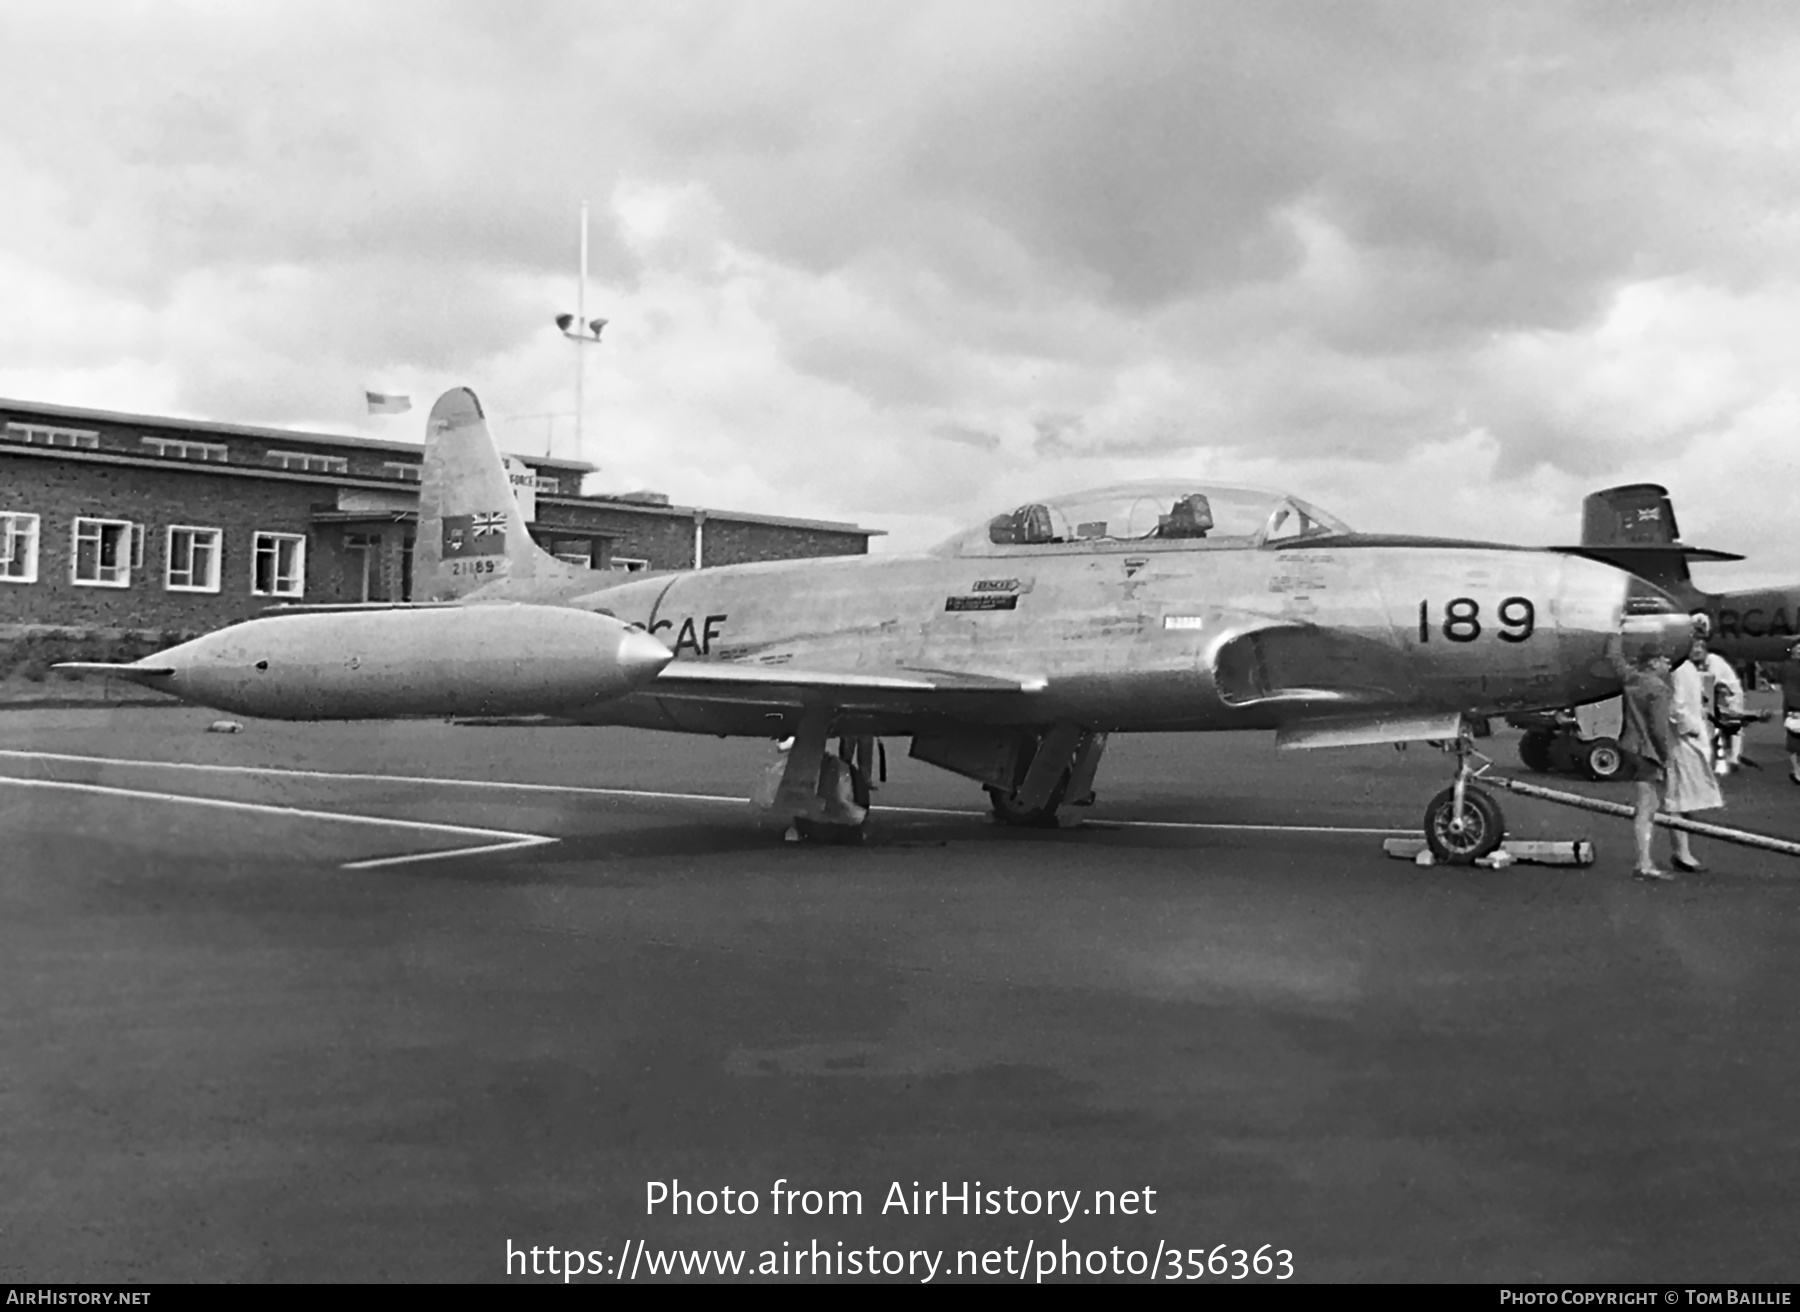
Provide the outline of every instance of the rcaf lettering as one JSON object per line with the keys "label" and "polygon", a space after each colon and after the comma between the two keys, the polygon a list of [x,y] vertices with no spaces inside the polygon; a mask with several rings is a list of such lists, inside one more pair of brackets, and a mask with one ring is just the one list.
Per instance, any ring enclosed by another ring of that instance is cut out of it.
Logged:
{"label": "rcaf lettering", "polygon": [[1785,608],[1776,608],[1765,627],[1764,612],[1759,606],[1740,611],[1720,609],[1718,628],[1720,636],[1731,637],[1794,636],[1796,631]]}
{"label": "rcaf lettering", "polygon": [[[714,642],[721,636],[723,622],[728,618],[728,614],[714,614],[703,617],[697,627],[695,617],[687,616],[681,621],[672,650],[679,658],[685,650],[700,656],[711,655]],[[676,627],[675,621],[663,618],[650,625],[649,630],[652,636]]]}

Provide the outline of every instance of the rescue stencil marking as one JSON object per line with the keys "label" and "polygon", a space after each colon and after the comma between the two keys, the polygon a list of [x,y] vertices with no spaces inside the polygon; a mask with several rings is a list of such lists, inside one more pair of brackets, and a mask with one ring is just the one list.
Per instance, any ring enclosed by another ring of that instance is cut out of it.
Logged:
{"label": "rescue stencil marking", "polygon": [[945,612],[1013,610],[1017,608],[1018,593],[1000,595],[992,594],[972,596],[953,596],[946,599]]}

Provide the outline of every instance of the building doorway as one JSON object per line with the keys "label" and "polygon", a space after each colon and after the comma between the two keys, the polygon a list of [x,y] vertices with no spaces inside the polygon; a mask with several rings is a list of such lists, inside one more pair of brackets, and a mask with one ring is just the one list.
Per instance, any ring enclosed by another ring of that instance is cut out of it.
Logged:
{"label": "building doorway", "polygon": [[354,598],[362,602],[387,602],[391,599],[384,556],[384,538],[381,534],[345,533],[345,545],[348,564],[346,581]]}

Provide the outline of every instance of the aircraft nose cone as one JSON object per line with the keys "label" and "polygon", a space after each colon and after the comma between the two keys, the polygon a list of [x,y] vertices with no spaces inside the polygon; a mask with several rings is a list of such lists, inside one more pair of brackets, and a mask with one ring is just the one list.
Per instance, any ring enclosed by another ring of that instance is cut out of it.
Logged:
{"label": "aircraft nose cone", "polygon": [[634,630],[626,633],[620,638],[617,654],[619,666],[634,686],[646,683],[673,659],[673,653],[659,641],[647,633]]}
{"label": "aircraft nose cone", "polygon": [[190,693],[199,676],[203,675],[207,667],[207,658],[212,655],[214,644],[208,641],[212,635],[205,635],[140,660],[136,664],[143,667],[167,669],[171,672],[160,685],[177,694]]}

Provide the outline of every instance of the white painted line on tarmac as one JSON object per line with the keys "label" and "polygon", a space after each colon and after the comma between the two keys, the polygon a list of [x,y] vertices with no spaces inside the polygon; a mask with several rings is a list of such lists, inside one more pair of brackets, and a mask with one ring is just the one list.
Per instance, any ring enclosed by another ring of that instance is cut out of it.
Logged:
{"label": "white painted line on tarmac", "polygon": [[342,863],[342,869],[363,869],[388,865],[427,861],[477,853],[490,853],[559,842],[554,837],[488,828],[391,818],[159,792],[69,781],[26,779],[0,775],[0,786],[60,790],[284,816],[291,818],[317,819],[372,826],[469,835],[505,840],[449,850],[420,852]]}
{"label": "white painted line on tarmac", "polygon": [[[1407,828],[1375,828],[1287,824],[1157,821],[1082,817],[1069,827],[1076,828],[1089,824],[1101,828],[1157,828],[1200,831],[1291,832],[1377,836],[1414,835],[1418,830]],[[983,817],[989,813],[980,810],[894,806],[882,806],[881,811],[931,815]]]}
{"label": "white painted line on tarmac", "polygon": [[1188,830],[1259,832],[1289,832],[1373,836],[1418,835],[1418,828],[1383,828],[1319,825],[1157,821],[1094,819],[1092,824],[1109,827],[1166,828]]}
{"label": "white painted line on tarmac", "polygon": [[421,776],[180,762],[29,751],[14,749],[0,749],[0,757],[113,765],[118,766],[340,780],[428,784],[535,792],[743,804],[749,800],[743,797],[584,786],[457,778],[438,776]]}
{"label": "white painted line on tarmac", "polygon": [[[715,803],[748,804],[745,797],[616,788],[430,776],[415,776],[162,761],[0,749],[0,758],[11,757],[154,768],[327,779],[437,785],[517,791]],[[1317,825],[1129,820],[1093,819],[1095,826],[1195,831],[1336,834],[1360,836],[1416,836],[1417,827],[1364,827]],[[989,815],[985,810],[884,805],[876,808],[879,812],[981,818]]]}

